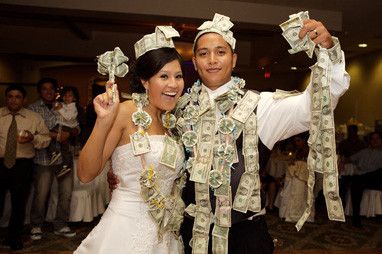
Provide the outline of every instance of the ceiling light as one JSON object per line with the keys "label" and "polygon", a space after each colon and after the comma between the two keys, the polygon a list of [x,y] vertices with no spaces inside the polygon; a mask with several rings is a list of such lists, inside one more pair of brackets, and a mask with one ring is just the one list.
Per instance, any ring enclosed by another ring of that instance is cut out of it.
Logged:
{"label": "ceiling light", "polygon": [[362,48],[366,48],[368,45],[365,43],[361,43],[357,45],[359,46],[358,47]]}
{"label": "ceiling light", "polygon": [[293,66],[289,69],[293,70],[297,70],[297,67]]}

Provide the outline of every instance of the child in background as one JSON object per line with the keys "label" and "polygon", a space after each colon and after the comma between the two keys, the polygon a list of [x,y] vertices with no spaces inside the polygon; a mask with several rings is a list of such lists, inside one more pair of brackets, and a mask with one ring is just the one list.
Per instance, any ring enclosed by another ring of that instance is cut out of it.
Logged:
{"label": "child in background", "polygon": [[[78,93],[76,87],[67,86],[63,88],[61,93],[63,102],[59,103],[55,106],[55,112],[57,115],[57,126],[53,129],[57,130],[59,136],[61,131],[65,131],[70,133],[74,133],[78,134],[80,130],[79,125],[77,118],[78,114],[76,102],[78,99]],[[59,142],[56,142],[50,146],[52,155],[51,160],[51,164],[55,163],[62,156],[63,165],[62,169],[58,172],[56,172],[57,176],[58,177],[62,176],[71,171],[73,167],[73,154],[70,148],[70,144],[71,145],[75,146],[76,140],[72,138],[67,142],[56,144]]]}

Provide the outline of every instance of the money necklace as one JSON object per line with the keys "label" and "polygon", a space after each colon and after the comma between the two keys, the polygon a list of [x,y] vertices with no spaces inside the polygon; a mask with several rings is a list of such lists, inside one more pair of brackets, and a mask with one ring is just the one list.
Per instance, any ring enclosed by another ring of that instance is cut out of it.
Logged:
{"label": "money necklace", "polygon": [[[237,133],[239,132],[240,126],[236,126],[235,122],[231,117],[233,108],[241,98],[244,93],[242,89],[245,85],[245,81],[238,78],[234,78],[234,82],[227,93],[216,98],[216,106],[222,117],[220,119],[217,125],[217,130],[221,137],[221,139],[216,139],[216,142],[212,146],[216,145],[214,157],[215,156],[219,158],[219,169],[213,169],[209,174],[209,185],[214,190],[218,188],[222,183],[229,180],[229,176],[224,175],[223,164],[227,164],[230,167],[237,158],[237,154],[235,145],[235,141],[238,137]],[[198,138],[198,134],[197,132],[200,126],[198,126],[199,118],[203,112],[201,112],[205,107],[202,105],[204,100],[200,94],[202,89],[201,83],[198,80],[192,87],[190,91],[190,100],[188,104],[184,109],[183,113],[184,125],[186,130],[182,136],[182,140],[187,150],[196,155],[198,146],[197,142]],[[185,167],[190,170],[194,162],[194,157],[190,157]]]}
{"label": "money necklace", "polygon": [[[141,94],[133,93],[132,98],[138,110],[132,114],[132,120],[137,127],[138,125],[138,130],[130,136],[134,155],[140,156],[141,160],[142,170],[139,181],[141,188],[141,195],[143,199],[149,206],[149,213],[158,227],[158,236],[160,241],[166,231],[170,231],[178,235],[181,224],[183,220],[183,215],[185,206],[181,196],[181,191],[185,185],[186,177],[184,170],[180,171],[174,183],[172,193],[168,196],[163,196],[157,183],[157,177],[155,169],[152,165],[147,165],[143,154],[151,151],[150,143],[148,135],[145,130],[149,127],[152,122],[152,118],[143,108],[149,104],[147,94]],[[165,112],[161,117],[163,125],[168,130],[171,136],[170,129],[175,128],[176,119],[174,115],[169,112]],[[173,153],[177,153],[178,143],[170,137],[166,135],[164,140],[165,146],[171,147]],[[168,161],[166,154],[162,153],[160,163],[175,169],[176,165],[177,157],[175,156],[172,161]]]}
{"label": "money necklace", "polygon": [[[185,211],[194,218],[192,249],[199,253],[207,253],[210,224],[214,223],[212,234],[212,253],[228,253],[228,235],[231,224],[231,209],[244,213],[260,210],[260,182],[258,174],[258,160],[256,116],[254,112],[260,96],[250,90],[245,93],[242,89],[246,82],[242,79],[234,77],[228,91],[211,101],[207,92],[201,85],[199,81],[192,87],[189,94],[180,99],[178,107],[175,113],[178,117],[177,127],[185,131],[182,136],[182,140],[185,146],[193,155],[186,163],[186,167],[190,174],[190,180],[195,183],[195,204],[190,204]],[[245,164],[245,171],[242,176],[233,203],[230,182],[231,166],[238,161],[236,141],[243,132],[244,147],[243,152]],[[215,214],[212,214],[210,200],[209,189],[212,189],[216,198]],[[217,117],[221,119],[216,121]]]}

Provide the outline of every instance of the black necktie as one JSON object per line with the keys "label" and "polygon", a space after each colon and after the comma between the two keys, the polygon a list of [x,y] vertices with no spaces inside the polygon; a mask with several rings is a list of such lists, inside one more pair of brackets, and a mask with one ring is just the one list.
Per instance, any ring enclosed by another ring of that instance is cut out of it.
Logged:
{"label": "black necktie", "polygon": [[8,168],[12,168],[15,164],[16,160],[17,140],[17,125],[16,120],[15,118],[16,114],[12,114],[12,120],[8,131],[5,149],[4,158],[4,165]]}

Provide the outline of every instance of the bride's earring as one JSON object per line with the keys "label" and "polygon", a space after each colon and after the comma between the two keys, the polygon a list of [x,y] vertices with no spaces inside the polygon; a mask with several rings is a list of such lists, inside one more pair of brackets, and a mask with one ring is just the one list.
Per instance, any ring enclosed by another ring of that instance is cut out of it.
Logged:
{"label": "bride's earring", "polygon": [[148,102],[149,100],[149,92],[148,88],[145,88],[145,93],[147,100]]}

